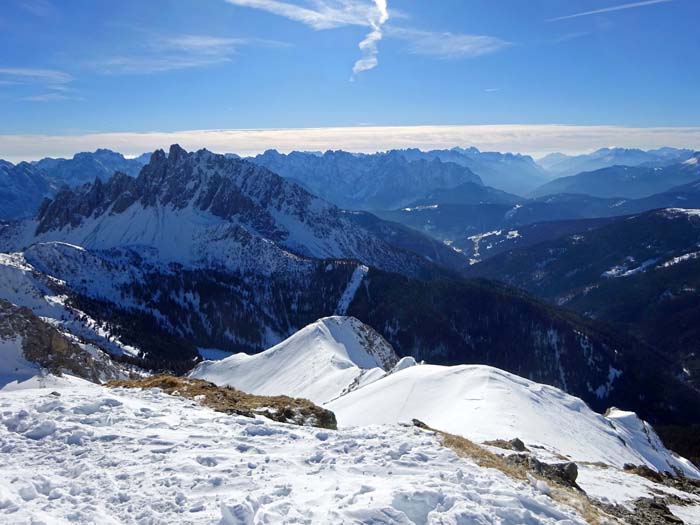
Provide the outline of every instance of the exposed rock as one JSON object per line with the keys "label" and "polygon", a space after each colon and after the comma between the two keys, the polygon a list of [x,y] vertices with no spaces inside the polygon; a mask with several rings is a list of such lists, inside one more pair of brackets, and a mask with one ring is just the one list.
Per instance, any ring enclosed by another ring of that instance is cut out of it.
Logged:
{"label": "exposed rock", "polygon": [[609,514],[622,519],[625,524],[632,525],[680,525],[685,524],[683,520],[673,515],[668,507],[666,500],[670,499],[675,503],[683,504],[688,502],[674,498],[664,498],[640,498],[634,502],[634,509],[632,510],[620,505],[606,505],[601,503],[597,504]]}
{"label": "exposed rock", "polygon": [[576,489],[582,491],[576,482],[578,475],[578,468],[576,464],[572,462],[568,462],[549,464],[543,462],[527,454],[515,454],[505,457],[507,461],[513,464],[526,466],[528,470],[558,484]]}
{"label": "exposed rock", "polygon": [[124,377],[125,371],[114,363],[105,355],[101,359],[99,354],[92,355],[59,331],[35,315],[27,308],[22,308],[0,299],[0,338],[6,338],[22,337],[23,357],[56,375],[67,373],[94,382],[101,382],[106,380]]}
{"label": "exposed rock", "polygon": [[501,439],[493,440],[484,442],[485,446],[486,445],[492,446],[508,450],[511,450],[519,452],[527,452],[528,450],[523,441],[516,437],[508,441]]}

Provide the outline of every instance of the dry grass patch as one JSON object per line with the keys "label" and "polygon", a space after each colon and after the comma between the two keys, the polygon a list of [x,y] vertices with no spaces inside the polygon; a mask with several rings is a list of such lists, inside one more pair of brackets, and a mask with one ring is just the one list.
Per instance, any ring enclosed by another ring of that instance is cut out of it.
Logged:
{"label": "dry grass patch", "polygon": [[307,426],[314,426],[330,429],[337,429],[337,422],[333,412],[320,407],[305,399],[292,398],[285,396],[261,396],[245,393],[230,387],[221,387],[207,381],[162,374],[136,379],[110,381],[106,386],[129,388],[157,388],[168,394],[180,396],[197,401],[203,405],[220,412],[251,417],[261,415],[276,421]]}
{"label": "dry grass patch", "polygon": [[600,525],[614,523],[621,523],[619,519],[610,515],[598,507],[582,493],[570,487],[557,484],[555,480],[549,479],[532,472],[522,464],[511,463],[504,457],[487,450],[481,446],[463,437],[436,430],[430,429],[435,432],[443,445],[453,450],[460,456],[470,459],[483,468],[492,468],[500,471],[514,479],[527,482],[531,477],[546,482],[550,489],[549,496],[555,501],[574,509],[589,523],[593,525]]}

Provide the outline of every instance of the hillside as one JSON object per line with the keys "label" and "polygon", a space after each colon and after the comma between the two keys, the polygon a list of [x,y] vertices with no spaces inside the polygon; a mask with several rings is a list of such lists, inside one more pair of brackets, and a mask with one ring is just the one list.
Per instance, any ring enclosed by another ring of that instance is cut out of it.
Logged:
{"label": "hillside", "polygon": [[590,317],[615,323],[621,331],[628,331],[646,340],[674,362],[677,373],[697,385],[699,369],[696,346],[698,305],[695,292],[698,286],[698,247],[700,243],[700,230],[697,210],[665,209],[619,219],[597,229],[563,237],[536,245],[503,253],[470,269],[470,274],[498,279],[521,287],[549,301],[578,311]]}

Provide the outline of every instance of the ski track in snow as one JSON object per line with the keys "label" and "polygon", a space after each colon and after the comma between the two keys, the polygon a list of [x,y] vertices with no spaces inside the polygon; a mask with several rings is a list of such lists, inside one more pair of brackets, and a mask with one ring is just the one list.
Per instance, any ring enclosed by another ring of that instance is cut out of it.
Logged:
{"label": "ski track in snow", "polygon": [[343,294],[339,300],[337,307],[336,307],[334,315],[346,315],[349,307],[362,281],[369,271],[368,267],[364,265],[359,265],[354,271]]}
{"label": "ski track in snow", "polygon": [[113,390],[72,379],[69,386],[60,387],[61,397],[50,396],[47,388],[0,393],[0,522],[7,524],[34,523],[60,524],[67,523],[133,524],[220,523],[224,524],[293,523],[502,524],[577,524],[585,522],[570,509],[555,503],[533,486],[512,479],[495,470],[480,468],[439,445],[433,434],[413,427],[390,426],[331,431],[221,414],[188,401],[151,390]]}

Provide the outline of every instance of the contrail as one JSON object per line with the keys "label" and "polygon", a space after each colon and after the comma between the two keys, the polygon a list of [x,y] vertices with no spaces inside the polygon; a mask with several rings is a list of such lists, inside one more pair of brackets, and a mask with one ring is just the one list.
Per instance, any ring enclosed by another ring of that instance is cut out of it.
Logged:
{"label": "contrail", "polygon": [[598,14],[630,9],[640,7],[657,4],[670,2],[673,0],[646,0],[644,1],[630,3],[584,12],[548,19],[545,21],[550,22],[557,21]]}

